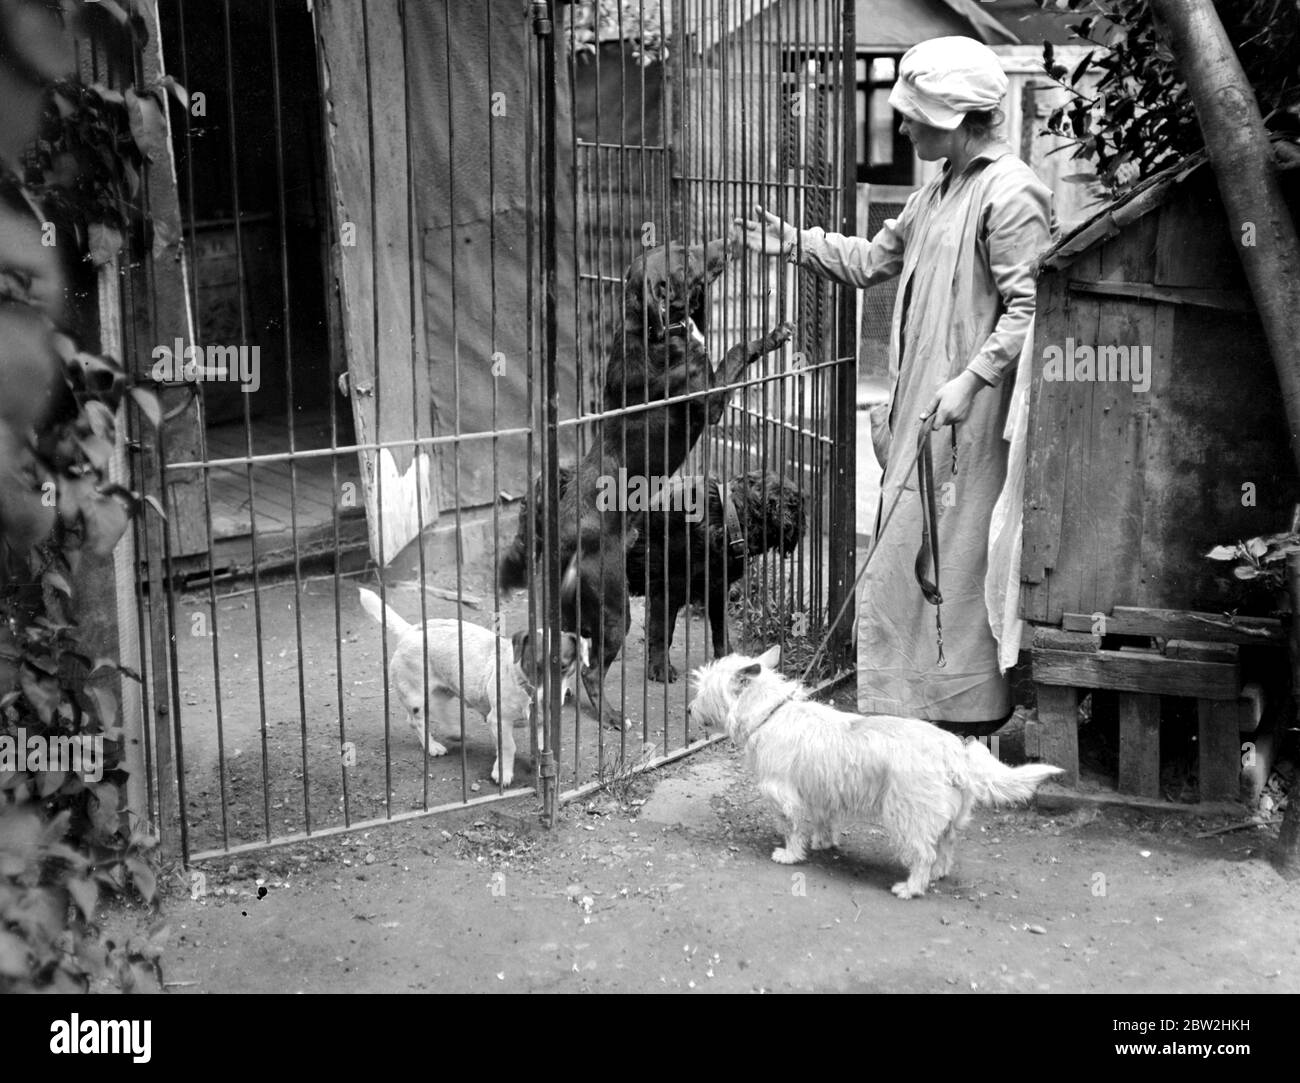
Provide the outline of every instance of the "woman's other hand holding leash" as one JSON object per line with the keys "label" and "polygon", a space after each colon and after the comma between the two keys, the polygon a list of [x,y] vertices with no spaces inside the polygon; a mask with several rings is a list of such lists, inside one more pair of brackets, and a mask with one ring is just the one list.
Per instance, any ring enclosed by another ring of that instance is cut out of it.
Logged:
{"label": "woman's other hand holding leash", "polygon": [[969,370],[964,371],[941,386],[920,418],[923,422],[930,421],[934,430],[965,421],[970,414],[974,398],[980,389],[988,385],[981,377]]}

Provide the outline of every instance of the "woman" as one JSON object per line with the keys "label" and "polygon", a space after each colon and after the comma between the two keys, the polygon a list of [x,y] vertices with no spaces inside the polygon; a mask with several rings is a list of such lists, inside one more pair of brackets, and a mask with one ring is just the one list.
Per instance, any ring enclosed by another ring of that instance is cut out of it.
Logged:
{"label": "woman", "polygon": [[[899,489],[904,490],[866,574],[859,628],[859,709],[865,713],[903,715],[943,722],[993,725],[1011,713],[1010,686],[999,669],[997,642],[991,631],[984,597],[990,517],[1007,473],[1007,444],[1003,437],[1018,360],[1033,318],[1035,301],[1034,261],[1054,233],[1050,191],[994,134],[1008,82],[995,54],[973,38],[947,37],[921,43],[904,54],[890,99],[920,159],[946,161],[941,174],[911,196],[897,219],[888,221],[871,241],[790,226],[757,207],[760,221],[740,221],[748,248],[770,255],[779,254],[825,277],[862,288],[901,275],[892,327],[887,432],[873,433],[884,469],[880,507],[888,507]],[[913,572],[923,530],[913,453],[922,427],[951,428],[952,439],[933,437],[946,664],[939,665],[934,608],[925,601]]]}

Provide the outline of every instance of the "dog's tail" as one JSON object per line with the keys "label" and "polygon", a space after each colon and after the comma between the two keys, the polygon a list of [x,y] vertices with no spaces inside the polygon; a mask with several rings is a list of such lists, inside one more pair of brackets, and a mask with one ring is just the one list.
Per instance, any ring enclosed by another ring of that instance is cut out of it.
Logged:
{"label": "dog's tail", "polygon": [[369,616],[379,623],[386,625],[390,633],[396,636],[400,636],[409,630],[412,626],[390,607],[384,604],[378,595],[366,588],[359,588],[359,598],[361,606]]}
{"label": "dog's tail", "polygon": [[996,806],[1021,803],[1030,799],[1041,784],[1056,775],[1063,773],[1063,769],[1047,765],[1025,765],[1013,768],[1002,763],[994,757],[987,747],[977,740],[970,740],[965,747],[969,771],[970,789],[979,804]]}

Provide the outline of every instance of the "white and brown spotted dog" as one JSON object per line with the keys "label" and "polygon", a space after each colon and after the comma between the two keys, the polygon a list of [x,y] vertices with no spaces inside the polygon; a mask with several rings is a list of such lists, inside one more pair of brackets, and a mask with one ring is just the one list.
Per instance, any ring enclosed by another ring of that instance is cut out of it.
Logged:
{"label": "white and brown spotted dog", "polygon": [[[506,640],[484,627],[451,619],[431,619],[422,627],[408,622],[370,590],[359,587],[360,605],[376,621],[385,624],[397,641],[389,662],[390,686],[407,711],[410,724],[430,756],[444,756],[448,750],[438,739],[459,739],[458,713],[450,710],[451,701],[456,698],[484,716],[493,744],[495,756],[490,778],[507,786],[512,782],[515,751],[514,728],[527,726],[535,690],[540,687],[542,666],[533,647],[542,637],[522,630]],[[565,698],[574,691],[582,669],[589,665],[589,641],[565,632],[560,643]],[[537,749],[544,748],[544,731],[538,722]],[[497,750],[498,718],[500,722],[501,748]],[[501,661],[498,702],[498,657]]]}

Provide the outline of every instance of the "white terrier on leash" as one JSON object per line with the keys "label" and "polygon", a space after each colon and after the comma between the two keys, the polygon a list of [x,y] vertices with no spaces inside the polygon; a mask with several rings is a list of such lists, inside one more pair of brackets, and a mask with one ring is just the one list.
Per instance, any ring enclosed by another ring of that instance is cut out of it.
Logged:
{"label": "white terrier on leash", "polygon": [[724,728],[734,743],[743,749],[759,789],[788,822],[784,846],[773,850],[772,860],[789,865],[804,860],[807,851],[834,847],[839,822],[871,819],[881,824],[910,873],[891,890],[902,899],[924,894],[931,882],[950,872],[958,832],[966,826],[976,805],[999,806],[1026,802],[1041,783],[1062,771],[1047,765],[1006,766],[995,759],[984,745],[958,737],[922,720],[888,716],[860,716],[809,700],[805,687],[775,671],[780,647],[773,647],[756,659],[734,654],[700,667],[694,675],[697,690],[688,712],[707,727]]}

